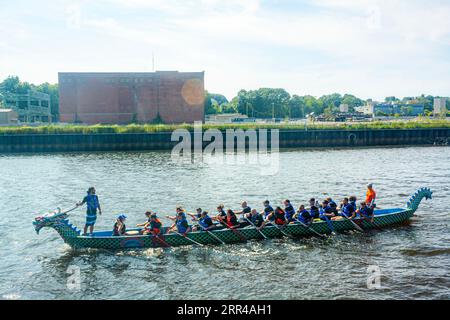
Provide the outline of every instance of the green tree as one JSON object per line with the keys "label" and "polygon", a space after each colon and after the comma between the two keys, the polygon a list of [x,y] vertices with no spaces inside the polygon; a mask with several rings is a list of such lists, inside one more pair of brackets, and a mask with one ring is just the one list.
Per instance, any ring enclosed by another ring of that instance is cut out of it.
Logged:
{"label": "green tree", "polygon": [[228,103],[228,101],[225,96],[224,96],[220,94],[208,93],[210,92],[206,91],[205,96],[205,113],[208,114],[213,114],[222,113],[222,105]]}
{"label": "green tree", "polygon": [[364,105],[364,101],[358,98],[353,95],[349,94],[345,94],[342,99],[342,104],[347,104],[349,107],[349,111],[352,112],[356,109],[355,108],[359,107]]}
{"label": "green tree", "polygon": [[323,107],[327,109],[332,113],[338,111],[343,99],[341,95],[337,93],[334,93],[329,95],[325,95],[319,98],[319,99],[322,103]]}

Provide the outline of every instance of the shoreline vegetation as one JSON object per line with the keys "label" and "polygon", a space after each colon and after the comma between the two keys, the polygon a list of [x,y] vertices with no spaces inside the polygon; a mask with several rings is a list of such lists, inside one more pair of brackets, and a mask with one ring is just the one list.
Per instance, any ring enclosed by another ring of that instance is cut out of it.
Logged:
{"label": "shoreline vegetation", "polygon": [[[450,120],[446,119],[418,119],[420,120],[400,121],[381,121],[367,122],[345,123],[308,123],[305,127],[304,123],[250,123],[228,124],[214,124],[210,123],[201,125],[203,130],[214,129],[222,130],[231,129],[240,129],[244,130],[255,129],[279,129],[280,131],[287,130],[360,130],[405,129],[427,129],[450,128]],[[0,135],[37,135],[46,134],[50,135],[55,134],[120,134],[143,133],[154,133],[171,132],[177,129],[185,129],[190,131],[194,131],[194,124],[179,124],[175,125],[163,124],[141,124],[119,125],[100,125],[48,124],[50,125],[28,126],[6,126],[0,127]]]}

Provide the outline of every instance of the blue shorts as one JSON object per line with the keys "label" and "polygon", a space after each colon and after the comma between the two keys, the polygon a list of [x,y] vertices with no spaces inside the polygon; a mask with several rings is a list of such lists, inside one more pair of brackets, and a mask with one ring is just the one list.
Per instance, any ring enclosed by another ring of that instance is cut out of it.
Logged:
{"label": "blue shorts", "polygon": [[96,222],[97,216],[97,210],[95,209],[89,209],[88,208],[86,217],[86,221],[85,225],[88,226],[94,226]]}

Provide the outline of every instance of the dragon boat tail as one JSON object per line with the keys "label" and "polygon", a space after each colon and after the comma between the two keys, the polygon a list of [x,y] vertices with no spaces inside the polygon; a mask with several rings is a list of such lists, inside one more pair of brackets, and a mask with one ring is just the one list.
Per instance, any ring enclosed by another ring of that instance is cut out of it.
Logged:
{"label": "dragon boat tail", "polygon": [[394,208],[374,211],[374,222],[357,218],[352,220],[345,219],[335,220],[328,223],[324,221],[313,223],[309,226],[298,224],[289,224],[283,228],[272,226],[268,226],[259,231],[253,227],[242,228],[234,230],[226,229],[207,232],[203,231],[191,232],[184,236],[176,233],[165,234],[168,229],[164,227],[160,236],[146,235],[139,235],[139,229],[128,230],[130,234],[137,235],[113,236],[111,231],[100,231],[88,236],[83,236],[78,228],[70,223],[68,214],[59,210],[36,217],[33,225],[37,233],[43,228],[54,228],[64,241],[75,249],[92,248],[115,250],[137,248],[173,247],[187,245],[215,245],[235,243],[250,240],[262,240],[266,238],[278,238],[288,235],[292,237],[304,237],[329,234],[333,232],[344,232],[359,229],[366,230],[383,228],[404,223],[412,218],[423,199],[431,199],[433,192],[428,188],[420,188],[408,201],[405,208]]}

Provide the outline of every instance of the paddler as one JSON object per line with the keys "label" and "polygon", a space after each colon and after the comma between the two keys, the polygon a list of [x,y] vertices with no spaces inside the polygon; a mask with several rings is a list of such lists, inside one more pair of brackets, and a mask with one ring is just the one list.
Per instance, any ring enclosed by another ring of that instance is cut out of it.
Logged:
{"label": "paddler", "polygon": [[264,206],[264,210],[260,213],[264,215],[264,219],[267,220],[268,216],[273,214],[274,210],[272,206],[271,207],[270,202],[269,200],[265,200],[263,204]]}
{"label": "paddler", "polygon": [[290,200],[286,199],[283,203],[285,208],[284,207],[285,217],[288,223],[294,222],[295,220],[294,215],[295,217],[296,212]]}
{"label": "paddler", "polygon": [[376,202],[376,193],[374,189],[373,188],[373,184],[371,183],[370,182],[367,186],[366,198],[365,201],[366,205],[371,207],[372,209],[376,207],[375,200]]}
{"label": "paddler", "polygon": [[175,222],[174,223],[169,229],[168,232],[174,231],[175,227],[176,228],[178,233],[183,234],[185,234],[191,231],[191,229],[185,215],[184,210],[183,211],[180,206],[177,209],[177,216],[175,217],[167,216],[167,218]]}
{"label": "paddler", "polygon": [[250,225],[250,223],[246,220],[250,218],[250,217],[252,209],[249,207],[247,201],[243,201],[241,204],[241,206],[242,210],[234,212],[237,215],[243,215],[241,218],[240,223],[240,227],[242,228]]}
{"label": "paddler", "polygon": [[310,225],[312,222],[312,218],[308,210],[307,211],[304,205],[301,205],[298,210],[296,215],[296,219],[302,223],[306,225]]}
{"label": "paddler", "polygon": [[229,227],[227,228],[234,229],[235,229],[239,227],[240,225],[236,216],[234,212],[230,209],[227,210],[227,215],[225,219],[221,218],[223,219],[221,221]]}
{"label": "paddler", "polygon": [[86,219],[83,235],[87,235],[87,230],[89,226],[90,229],[90,234],[92,235],[96,221],[97,217],[97,209],[100,216],[102,213],[99,200],[97,194],[96,196],[96,191],[95,187],[90,187],[88,190],[86,195],[81,202],[77,203],[77,207],[82,205],[86,203],[87,204]]}
{"label": "paddler", "polygon": [[161,233],[162,227],[162,223],[159,218],[158,218],[156,213],[150,213],[150,217],[149,222],[145,227],[142,233],[142,234],[146,235],[150,234],[154,235],[158,235]]}
{"label": "paddler", "polygon": [[355,218],[356,214],[356,211],[353,205],[349,203],[349,198],[345,197],[343,200],[340,207],[341,213],[341,215],[343,215],[348,218],[351,219]]}
{"label": "paddler", "polygon": [[202,214],[203,210],[201,208],[197,208],[196,211],[196,213],[195,214],[191,213],[187,213],[187,215],[191,216],[192,219],[195,220],[193,219],[198,219],[201,214]]}
{"label": "paddler", "polygon": [[224,209],[224,205],[223,204],[219,204],[221,205],[217,206],[217,214],[215,218],[217,218],[216,220],[220,219],[219,218],[219,217],[224,218],[225,218],[227,214],[226,213]]}
{"label": "paddler", "polygon": [[202,212],[197,215],[198,216],[193,217],[193,220],[198,222],[198,225],[193,228],[195,228],[194,231],[209,231],[214,229],[216,227],[215,226],[212,220],[209,216],[207,211],[202,211]]}
{"label": "paddler", "polygon": [[116,221],[113,227],[113,233],[112,231],[113,236],[124,236],[126,233],[126,229],[125,220],[127,219],[126,215],[122,214],[118,216]]}
{"label": "paddler", "polygon": [[264,219],[261,213],[259,213],[256,209],[252,209],[249,220],[252,222],[255,227],[259,230],[264,227]]}
{"label": "paddler", "polygon": [[368,207],[366,203],[365,202],[361,202],[360,204],[360,208],[357,212],[362,219],[367,220],[373,223],[374,221],[374,212],[372,208]]}
{"label": "paddler", "polygon": [[335,217],[335,215],[332,208],[327,200],[324,200],[321,207],[320,214],[320,218],[325,221],[330,220],[334,217]]}
{"label": "paddler", "polygon": [[276,208],[272,213],[268,215],[266,219],[266,223],[274,223],[278,225],[285,225],[287,222],[285,212],[281,207],[276,207]]}
{"label": "paddler", "polygon": [[333,213],[337,216],[338,214],[337,203],[330,197],[329,196],[326,200],[328,201],[329,205],[332,210]]}
{"label": "paddler", "polygon": [[318,202],[316,202],[315,198],[311,198],[309,201],[310,207],[309,213],[310,213],[312,219],[316,219],[320,217],[320,212]]}
{"label": "paddler", "polygon": [[146,222],[141,224],[137,224],[136,227],[140,227],[144,228],[148,227],[151,221],[151,217],[152,213],[151,211],[147,211],[146,213],[145,211],[145,215],[147,219],[147,221]]}

